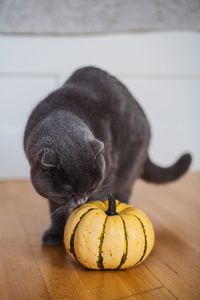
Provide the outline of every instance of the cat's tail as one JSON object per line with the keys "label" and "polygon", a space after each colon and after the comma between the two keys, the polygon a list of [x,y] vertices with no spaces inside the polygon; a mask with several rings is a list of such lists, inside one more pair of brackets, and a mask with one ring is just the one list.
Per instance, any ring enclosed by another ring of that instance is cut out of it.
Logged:
{"label": "cat's tail", "polygon": [[160,167],[156,165],[148,158],[144,166],[144,169],[141,178],[145,180],[146,181],[154,183],[166,183],[172,181],[173,181],[179,178],[188,170],[191,163],[192,159],[191,155],[188,153],[180,157],[172,166],[164,168],[165,167]]}

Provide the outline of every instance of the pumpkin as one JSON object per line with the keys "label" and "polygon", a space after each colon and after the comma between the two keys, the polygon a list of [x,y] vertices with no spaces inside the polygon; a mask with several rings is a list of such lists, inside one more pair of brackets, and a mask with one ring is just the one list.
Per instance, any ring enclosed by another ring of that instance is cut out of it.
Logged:
{"label": "pumpkin", "polygon": [[147,215],[141,210],[115,199],[113,195],[108,195],[108,201],[91,201],[75,209],[69,217],[64,232],[64,242],[67,251],[72,258],[86,267],[92,269],[123,269],[138,265],[148,256],[152,249],[154,244],[154,230],[151,222]]}

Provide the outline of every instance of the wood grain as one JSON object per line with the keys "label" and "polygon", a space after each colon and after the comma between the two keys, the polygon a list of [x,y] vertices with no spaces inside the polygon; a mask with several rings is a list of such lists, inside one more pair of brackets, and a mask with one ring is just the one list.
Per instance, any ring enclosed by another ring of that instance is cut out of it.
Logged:
{"label": "wood grain", "polygon": [[2,184],[0,186],[0,290],[1,292],[0,299],[25,299],[49,299],[48,293],[39,269],[33,255],[19,218],[12,201],[7,192],[6,185]]}
{"label": "wood grain", "polygon": [[177,298],[172,294],[166,288],[162,287],[162,288],[155,289],[144,293],[139,294],[135,296],[132,295],[132,296],[124,298],[120,298],[120,300],[154,300],[172,300]]}
{"label": "wood grain", "polygon": [[68,257],[63,246],[51,247],[42,247],[40,241],[42,233],[49,225],[48,209],[46,200],[37,195],[28,181],[5,181],[0,183],[0,299],[4,300],[23,299],[97,299],[140,299],[188,299],[200,299],[200,243],[199,239],[200,233],[199,228],[200,196],[200,173],[191,173],[175,183],[161,186],[148,185],[140,181],[136,184],[131,202],[132,204],[145,210],[153,221],[156,233],[156,243],[152,253],[146,261],[137,267],[125,270],[109,271],[96,271],[83,268]]}

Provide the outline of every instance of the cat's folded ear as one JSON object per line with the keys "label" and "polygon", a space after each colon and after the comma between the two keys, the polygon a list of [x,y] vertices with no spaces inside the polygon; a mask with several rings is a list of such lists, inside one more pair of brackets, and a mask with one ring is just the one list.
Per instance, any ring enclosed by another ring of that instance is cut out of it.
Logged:
{"label": "cat's folded ear", "polygon": [[44,148],[46,149],[43,149],[40,153],[39,157],[41,166],[45,168],[56,168],[58,167],[58,163],[56,155],[54,151],[50,149]]}
{"label": "cat's folded ear", "polygon": [[104,143],[101,141],[97,139],[93,139],[95,140],[90,141],[90,143],[92,147],[95,157],[99,157],[97,156],[99,155],[103,152],[104,148]]}

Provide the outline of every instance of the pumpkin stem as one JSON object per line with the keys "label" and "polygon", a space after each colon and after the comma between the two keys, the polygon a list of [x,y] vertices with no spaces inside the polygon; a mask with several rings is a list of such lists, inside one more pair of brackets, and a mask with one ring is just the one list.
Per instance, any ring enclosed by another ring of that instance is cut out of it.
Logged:
{"label": "pumpkin stem", "polygon": [[109,202],[108,203],[108,210],[106,211],[107,215],[117,215],[118,213],[116,211],[116,203],[114,195],[110,194],[108,194],[107,197]]}

